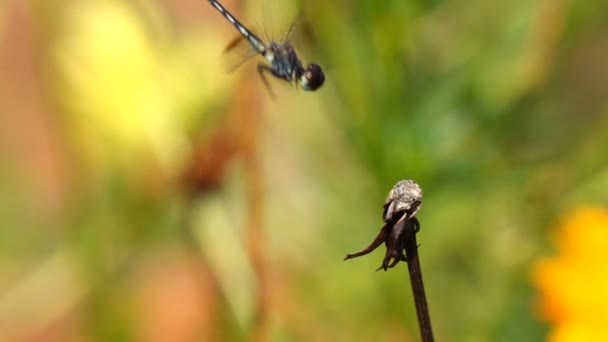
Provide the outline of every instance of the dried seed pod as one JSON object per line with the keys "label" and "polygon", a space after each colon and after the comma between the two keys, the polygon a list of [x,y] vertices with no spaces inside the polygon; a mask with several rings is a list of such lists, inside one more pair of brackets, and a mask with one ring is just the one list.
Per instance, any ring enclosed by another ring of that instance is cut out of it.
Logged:
{"label": "dried seed pod", "polygon": [[362,251],[352,254],[348,254],[345,259],[346,260],[369,254],[384,242],[386,246],[387,250],[381,266],[377,270],[383,269],[386,270],[393,267],[400,261],[408,261],[404,253],[405,238],[410,234],[418,232],[420,224],[415,216],[421,206],[422,200],[422,190],[419,185],[410,180],[401,180],[392,188],[384,205],[383,218],[385,223],[376,237],[371,244]]}
{"label": "dried seed pod", "polygon": [[420,186],[411,180],[401,180],[392,188],[385,202],[384,207],[383,218],[385,222],[395,222],[401,217],[403,212],[407,213],[406,219],[413,217],[421,207],[422,199],[422,190]]}

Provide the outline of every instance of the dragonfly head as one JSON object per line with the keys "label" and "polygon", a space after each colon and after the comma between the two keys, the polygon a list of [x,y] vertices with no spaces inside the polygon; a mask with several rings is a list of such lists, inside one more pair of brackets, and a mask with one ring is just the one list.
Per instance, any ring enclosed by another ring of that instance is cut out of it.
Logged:
{"label": "dragonfly head", "polygon": [[300,84],[303,89],[309,91],[314,91],[321,87],[325,81],[325,77],[323,72],[320,66],[316,64],[309,64],[304,71],[300,77]]}

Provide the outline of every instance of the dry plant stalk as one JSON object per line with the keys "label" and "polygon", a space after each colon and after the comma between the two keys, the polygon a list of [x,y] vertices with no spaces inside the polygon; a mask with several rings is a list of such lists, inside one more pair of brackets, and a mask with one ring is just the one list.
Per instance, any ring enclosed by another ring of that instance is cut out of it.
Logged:
{"label": "dry plant stalk", "polygon": [[416,236],[420,229],[420,224],[415,215],[422,205],[422,190],[419,185],[411,180],[401,180],[391,190],[384,204],[383,219],[385,223],[380,232],[370,245],[361,251],[353,254],[349,254],[344,258],[346,260],[366,255],[372,252],[384,242],[387,249],[382,264],[377,270],[394,268],[401,260],[407,262],[420,330],[423,342],[430,342],[434,341],[430,320],[419,260]]}

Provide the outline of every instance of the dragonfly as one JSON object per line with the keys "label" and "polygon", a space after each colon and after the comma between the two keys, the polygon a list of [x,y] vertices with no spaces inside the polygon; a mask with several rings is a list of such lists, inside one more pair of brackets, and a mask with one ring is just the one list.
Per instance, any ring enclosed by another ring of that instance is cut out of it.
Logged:
{"label": "dragonfly", "polygon": [[[295,84],[307,91],[314,91],[321,87],[325,80],[325,76],[320,66],[316,64],[311,63],[304,67],[289,39],[293,30],[293,26],[289,31],[285,38],[280,41],[264,41],[257,36],[237,19],[216,0],[208,0],[213,7],[218,11],[238,30],[242,37],[247,40],[253,51],[263,57],[267,63],[258,62],[257,70],[264,84],[273,98],[274,96],[266,75],[269,74],[279,79],[286,81],[292,85]],[[227,46],[227,51],[234,47],[237,42],[233,42]]]}

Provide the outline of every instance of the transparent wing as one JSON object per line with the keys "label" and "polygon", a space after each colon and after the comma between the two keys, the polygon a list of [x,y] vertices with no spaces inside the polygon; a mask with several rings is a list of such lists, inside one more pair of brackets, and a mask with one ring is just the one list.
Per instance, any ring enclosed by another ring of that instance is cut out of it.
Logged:
{"label": "transparent wing", "polygon": [[294,21],[288,29],[284,30],[279,37],[281,42],[286,42],[291,43],[291,40],[296,29],[296,22]]}
{"label": "transparent wing", "polygon": [[228,72],[233,72],[243,64],[249,60],[253,57],[257,55],[257,52],[253,49],[249,43],[243,36],[239,34],[228,44],[224,50],[222,58],[222,62],[224,69]]}
{"label": "transparent wing", "polygon": [[292,44],[296,44],[304,46],[313,47],[317,45],[317,39],[315,29],[310,17],[307,13],[304,8],[301,8],[296,18],[292,27],[288,32],[288,39],[294,43]]}
{"label": "transparent wing", "polygon": [[292,19],[290,25],[286,26],[274,36],[278,41],[292,44],[300,52],[301,49],[305,49],[315,45],[316,41],[315,33],[307,13],[304,8],[300,8]]}

